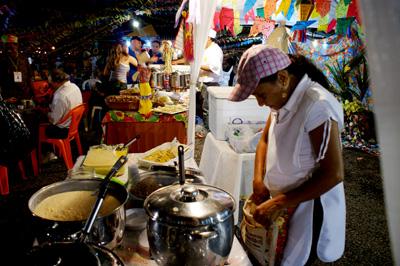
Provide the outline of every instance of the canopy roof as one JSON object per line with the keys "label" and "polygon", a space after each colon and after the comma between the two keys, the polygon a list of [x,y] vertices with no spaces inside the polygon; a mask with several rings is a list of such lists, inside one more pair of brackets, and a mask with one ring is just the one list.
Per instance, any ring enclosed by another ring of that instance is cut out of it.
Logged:
{"label": "canopy roof", "polygon": [[[95,41],[104,41],[115,40],[124,36],[131,35],[134,29],[131,23],[134,18],[139,21],[141,28],[151,24],[157,35],[163,39],[173,39],[178,31],[173,27],[176,12],[182,0],[71,0],[67,1],[25,0],[6,0],[4,4],[0,4],[0,27],[0,34],[9,33],[16,34],[19,38],[22,48],[28,52],[36,51],[38,47],[53,52],[62,53],[79,54]],[[54,50],[49,49],[54,46]]]}

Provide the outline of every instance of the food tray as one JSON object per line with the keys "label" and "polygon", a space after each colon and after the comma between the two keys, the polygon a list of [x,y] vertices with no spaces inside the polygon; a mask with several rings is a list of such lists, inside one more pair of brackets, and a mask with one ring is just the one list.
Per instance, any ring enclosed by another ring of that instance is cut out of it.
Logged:
{"label": "food tray", "polygon": [[153,108],[153,112],[156,112],[168,114],[175,114],[188,111],[188,107],[183,105],[163,105],[165,106],[160,106],[156,108]]}
{"label": "food tray", "polygon": [[[182,144],[176,141],[171,141],[173,142],[167,142],[160,145],[142,154],[138,159],[138,165],[145,168],[149,169],[151,166],[155,165],[170,166],[174,166],[175,164],[174,162],[178,163],[178,155],[177,149],[179,145],[182,145],[184,148],[184,158],[185,160],[189,158],[190,154],[189,150],[190,146]],[[159,162],[146,159],[145,158],[150,155],[155,153],[161,150],[165,150],[169,149],[177,147],[176,148],[176,156],[167,161],[163,162]]]}
{"label": "food tray", "polygon": [[118,110],[131,111],[137,111],[139,108],[139,99],[137,96],[123,95],[112,95],[107,97],[106,96],[105,102],[110,109]]}

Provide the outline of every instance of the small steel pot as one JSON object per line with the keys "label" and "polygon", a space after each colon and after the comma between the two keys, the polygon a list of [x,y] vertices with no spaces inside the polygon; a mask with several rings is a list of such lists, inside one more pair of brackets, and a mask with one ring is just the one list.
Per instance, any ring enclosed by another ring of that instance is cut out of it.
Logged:
{"label": "small steel pot", "polygon": [[[48,197],[56,194],[71,191],[91,191],[95,192],[100,186],[102,179],[71,179],[51,184],[42,188],[32,195],[28,203],[28,207],[33,215],[33,219],[35,234],[39,243],[52,242],[59,242],[72,241],[76,240],[86,221],[56,221],[36,216],[33,212],[39,203]],[[96,218],[91,233],[88,238],[89,242],[104,245],[109,248],[114,248],[122,241],[125,225],[125,208],[124,206],[128,199],[128,193],[124,186],[111,182],[109,186],[108,194],[112,195],[118,199],[120,204],[112,213],[106,216]]]}
{"label": "small steel pot", "polygon": [[218,188],[201,184],[186,184],[182,186],[178,184],[165,187],[158,190],[149,195],[145,201],[144,207],[148,216],[147,234],[152,258],[160,265],[191,265],[195,266],[212,265],[223,265],[224,261],[228,258],[232,246],[234,234],[234,220],[233,215],[235,208],[235,203],[233,197],[226,192]]}

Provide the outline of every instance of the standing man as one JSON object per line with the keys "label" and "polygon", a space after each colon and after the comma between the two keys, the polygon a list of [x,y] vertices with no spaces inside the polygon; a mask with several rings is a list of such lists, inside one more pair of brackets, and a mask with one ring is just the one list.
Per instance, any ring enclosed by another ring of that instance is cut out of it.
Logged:
{"label": "standing man", "polygon": [[162,59],[162,54],[160,51],[161,42],[158,40],[153,40],[151,44],[151,49],[149,52],[150,58],[150,62],[152,62],[154,64],[164,64],[163,57]]}
{"label": "standing man", "polygon": [[[137,54],[138,56],[141,52],[142,45],[142,41],[140,37],[136,36],[133,36],[131,39],[131,45],[129,50],[129,54],[137,60]],[[134,83],[132,77],[137,71],[137,66],[130,64],[130,69],[128,73],[127,82],[127,84],[132,84]]]}
{"label": "standing man", "polygon": [[[131,39],[131,46],[129,50],[129,55],[133,56],[138,62],[138,64],[148,63],[150,57],[149,57],[148,53],[142,50],[142,45],[143,47],[144,42],[141,38],[137,36],[133,36]],[[127,79],[127,83],[129,84],[133,84],[138,83],[137,78],[136,80],[137,74],[137,66],[130,64],[130,68]]]}
{"label": "standing man", "polygon": [[3,99],[8,102],[18,104],[23,99],[30,99],[32,96],[32,72],[27,58],[19,52],[18,39],[15,35],[8,34],[0,37],[5,48],[5,54],[0,59],[0,88]]}
{"label": "standing man", "polygon": [[207,87],[212,86],[219,86],[222,73],[223,54],[222,50],[219,46],[215,41],[216,35],[216,31],[210,29],[207,40],[206,47],[202,60],[199,77],[201,95],[198,94],[199,101],[196,105],[196,111],[197,115],[201,117],[205,123],[206,126],[208,126],[208,98]]}

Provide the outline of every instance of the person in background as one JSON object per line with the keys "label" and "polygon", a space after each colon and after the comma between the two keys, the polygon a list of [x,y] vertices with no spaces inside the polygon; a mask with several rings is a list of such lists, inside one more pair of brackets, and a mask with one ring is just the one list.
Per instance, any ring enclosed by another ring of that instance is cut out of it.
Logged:
{"label": "person in background", "polygon": [[[143,64],[148,62],[150,58],[149,54],[144,50],[142,49],[144,42],[141,38],[137,36],[133,36],[131,39],[131,46],[129,50],[129,54],[137,60],[138,64]],[[131,64],[130,63],[130,68],[127,79],[128,84],[136,84],[138,83],[137,78],[137,65],[135,66]]]}
{"label": "person in background", "polygon": [[215,41],[216,35],[216,31],[210,29],[208,34],[208,38],[206,44],[206,48],[204,52],[200,69],[199,77],[198,81],[200,82],[200,93],[197,94],[199,100],[196,105],[196,110],[197,116],[200,116],[203,120],[206,127],[208,126],[208,96],[207,87],[212,86],[220,86],[220,80],[222,75],[223,55],[222,49],[219,46]]}
{"label": "person in background", "polygon": [[[70,76],[60,69],[55,69],[51,71],[49,78],[49,82],[50,86],[54,89],[54,93],[52,101],[50,105],[50,111],[47,115],[50,124],[45,127],[45,133],[48,138],[60,138],[62,139],[68,136],[69,127],[71,120],[69,119],[62,123],[59,123],[71,110],[82,103],[82,95],[79,87],[70,81]],[[53,152],[47,152],[43,159],[43,163],[57,158]]]}
{"label": "person in background", "polygon": [[150,63],[157,64],[164,64],[164,63],[163,59],[162,54],[160,51],[161,42],[158,40],[153,40],[151,44],[151,48],[149,52],[150,59]]}
{"label": "person in background", "polygon": [[237,83],[229,98],[233,101],[242,101],[251,95],[255,96],[259,105],[271,107],[271,111],[261,138],[257,146],[254,171],[252,200],[258,205],[253,215],[257,222],[267,227],[276,215],[288,208],[296,208],[289,222],[287,243],[283,253],[282,265],[309,265],[318,258],[324,262],[331,262],[340,258],[344,252],[345,236],[345,200],[343,182],[344,175],[340,132],[343,127],[343,110],[341,105],[331,93],[326,89],[329,84],[324,74],[303,56],[288,56],[280,50],[263,45],[255,45],[244,52],[239,63]]}
{"label": "person in background", "polygon": [[104,76],[109,76],[110,90],[107,94],[112,95],[119,95],[119,91],[122,90],[127,89],[127,84],[128,82],[127,77],[130,70],[130,65],[137,67],[138,63],[136,59],[130,55],[129,56],[128,48],[125,43],[121,42],[114,45],[111,49],[109,53],[104,71]]}
{"label": "person in background", "polygon": [[14,35],[9,34],[1,36],[2,43],[5,47],[5,54],[0,57],[0,84],[1,94],[4,100],[10,103],[19,104],[22,99],[31,99],[32,95],[32,70],[26,57],[19,52],[18,38]]}

